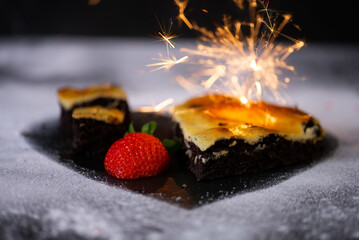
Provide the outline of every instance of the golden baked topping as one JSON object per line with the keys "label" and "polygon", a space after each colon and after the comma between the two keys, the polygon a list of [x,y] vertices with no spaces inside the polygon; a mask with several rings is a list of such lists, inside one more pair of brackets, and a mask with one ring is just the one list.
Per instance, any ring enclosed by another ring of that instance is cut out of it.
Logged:
{"label": "golden baked topping", "polygon": [[121,124],[123,121],[125,117],[125,113],[119,110],[114,108],[112,109],[105,108],[100,106],[89,106],[91,107],[87,107],[75,108],[72,115],[73,118],[78,119],[82,118],[93,119],[111,124]]}
{"label": "golden baked topping", "polygon": [[117,99],[126,100],[126,94],[124,90],[120,87],[116,85],[104,84],[100,85],[93,85],[85,88],[79,89],[70,87],[64,88],[58,90],[58,96],[60,103],[64,109],[68,110],[72,108],[77,104],[94,100],[98,98],[110,98]]}
{"label": "golden baked topping", "polygon": [[[288,140],[297,141],[315,140],[324,137],[316,135],[316,130],[321,129],[318,120],[307,114],[297,109],[278,106],[261,102],[250,102],[246,104],[241,103],[238,99],[226,96],[218,95],[208,95],[202,97],[194,98],[189,100],[183,104],[174,107],[173,117],[175,121],[179,123],[186,141],[190,141],[194,143],[203,151],[209,148],[217,141],[223,139],[242,139],[251,145],[256,143],[269,134],[276,134],[280,135]],[[305,124],[312,120],[315,126],[305,129]]]}

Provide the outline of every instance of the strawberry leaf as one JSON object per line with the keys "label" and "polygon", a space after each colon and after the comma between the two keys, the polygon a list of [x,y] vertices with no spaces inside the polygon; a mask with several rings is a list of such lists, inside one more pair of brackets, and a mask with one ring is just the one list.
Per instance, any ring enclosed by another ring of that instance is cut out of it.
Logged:
{"label": "strawberry leaf", "polygon": [[150,123],[149,134],[152,135],[153,135],[155,130],[157,126],[157,123],[155,121],[151,121]]}
{"label": "strawberry leaf", "polygon": [[130,133],[135,133],[135,131],[134,126],[132,121],[129,126],[129,130],[124,134],[124,137]]}
{"label": "strawberry leaf", "polygon": [[170,154],[174,153],[180,149],[180,143],[178,141],[171,139],[163,139],[162,142],[163,146],[166,148],[169,153]]}
{"label": "strawberry leaf", "polygon": [[154,132],[157,126],[157,123],[154,121],[150,121],[152,122],[149,122],[143,125],[141,129],[141,133],[146,133],[152,135],[153,135]]}
{"label": "strawberry leaf", "polygon": [[135,133],[136,132],[134,128],[133,122],[131,122],[129,126],[129,133]]}

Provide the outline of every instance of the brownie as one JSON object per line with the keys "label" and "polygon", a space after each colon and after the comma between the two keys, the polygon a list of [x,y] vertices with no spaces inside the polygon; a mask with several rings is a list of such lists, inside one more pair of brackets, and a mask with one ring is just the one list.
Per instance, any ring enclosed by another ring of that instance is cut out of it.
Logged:
{"label": "brownie", "polygon": [[89,161],[99,161],[99,164],[103,166],[104,157],[111,145],[117,140],[123,137],[129,126],[129,119],[125,113],[116,109],[108,109],[97,105],[95,106],[80,108],[76,108],[73,113],[72,121],[73,131],[73,139],[71,151],[71,155],[80,157]]}
{"label": "brownie", "polygon": [[289,165],[301,162],[309,161],[318,156],[323,150],[324,131],[321,127],[319,121],[310,115],[295,108],[284,107],[262,102],[252,102],[248,104],[241,103],[238,99],[220,95],[208,95],[191,99],[180,105],[174,106],[173,117],[175,124],[175,135],[180,142],[188,158],[187,163],[188,168],[195,176],[197,180],[210,179],[239,174],[257,172],[272,168]]}
{"label": "brownie", "polygon": [[68,132],[71,133],[73,129],[72,123],[72,114],[74,109],[77,108],[97,105],[102,106],[108,108],[116,108],[122,111],[126,114],[126,118],[125,122],[129,122],[130,120],[130,115],[129,108],[127,102],[127,101],[119,99],[107,98],[99,98],[94,100],[77,104],[75,104],[72,108],[67,110],[62,106],[61,107],[60,124],[63,129]]}
{"label": "brownie", "polygon": [[244,173],[255,173],[274,168],[291,165],[301,162],[309,162],[321,155],[324,149],[323,142],[318,140],[314,145],[312,141],[301,142],[289,141],[278,135],[274,134],[270,134],[257,143],[253,145],[247,143],[241,139],[226,139],[217,141],[214,145],[202,152],[193,142],[185,142],[182,131],[177,123],[175,126],[175,133],[176,137],[180,142],[188,158],[186,164],[188,168],[195,176],[198,181],[206,179],[211,179],[220,178],[225,176],[236,175]]}
{"label": "brownie", "polygon": [[72,114],[74,109],[82,107],[98,105],[107,108],[116,108],[126,113],[126,118],[129,118],[129,107],[127,103],[127,97],[125,92],[120,86],[112,84],[96,84],[98,85],[93,85],[83,88],[66,87],[58,90],[58,96],[61,108],[61,115],[60,119],[61,127],[66,131],[70,133],[72,132]]}

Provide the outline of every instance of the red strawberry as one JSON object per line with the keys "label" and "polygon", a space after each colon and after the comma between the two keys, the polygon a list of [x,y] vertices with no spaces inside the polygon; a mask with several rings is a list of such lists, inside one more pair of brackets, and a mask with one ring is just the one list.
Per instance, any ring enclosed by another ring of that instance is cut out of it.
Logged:
{"label": "red strawberry", "polygon": [[[108,172],[108,173],[117,178],[124,179],[135,179],[143,177],[148,177],[156,175],[168,169],[170,164],[170,157],[166,149],[158,138],[146,133],[135,133],[131,133],[127,134],[124,138],[120,139],[113,144],[108,151],[105,158],[105,168]],[[148,126],[147,132],[153,133],[154,129]],[[130,132],[133,127],[134,126],[130,126]]]}

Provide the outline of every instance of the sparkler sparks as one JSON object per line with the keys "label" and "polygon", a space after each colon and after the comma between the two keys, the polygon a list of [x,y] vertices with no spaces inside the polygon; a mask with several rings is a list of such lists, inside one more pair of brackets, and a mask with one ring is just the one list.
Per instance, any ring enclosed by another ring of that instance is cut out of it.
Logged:
{"label": "sparkler sparks", "polygon": [[162,32],[157,33],[161,36],[166,43],[167,46],[167,43],[170,47],[175,48],[175,47],[171,41],[170,40],[176,37],[172,35],[173,36],[166,36],[161,33]]}
{"label": "sparkler sparks", "polygon": [[185,56],[177,60],[175,56],[169,57],[164,57],[160,56],[160,58],[155,58],[153,59],[159,61],[156,63],[146,65],[146,67],[149,67],[160,66],[150,71],[156,71],[161,69],[165,69],[168,70],[175,65],[186,61],[188,58],[188,56]]}
{"label": "sparkler sparks", "polygon": [[156,105],[152,106],[148,106],[142,107],[138,110],[141,112],[158,112],[163,111],[163,110],[174,102],[174,100],[173,98],[169,98],[165,100]]}
{"label": "sparkler sparks", "polygon": [[[291,20],[291,15],[287,14],[280,14],[268,8],[268,1],[260,0],[233,0],[240,11],[246,6],[249,12],[249,22],[239,21],[232,21],[227,17],[223,17],[223,25],[217,27],[213,32],[204,27],[200,27],[186,18],[185,11],[189,0],[173,0],[178,7],[178,19],[182,21],[187,27],[196,31],[200,34],[200,41],[195,48],[181,48],[180,50],[189,55],[182,58],[178,59],[173,56],[168,58],[156,59],[161,62],[147,65],[148,66],[160,66],[154,70],[165,69],[169,69],[175,65],[183,62],[196,66],[196,71],[186,77],[179,76],[176,78],[181,80],[180,84],[188,86],[191,82],[195,86],[202,86],[206,91],[213,90],[237,96],[243,103],[249,100],[261,100],[264,94],[268,97],[283,103],[283,98],[280,92],[291,81],[287,76],[281,77],[285,71],[294,71],[294,67],[287,64],[286,60],[289,55],[304,46],[304,42],[298,40],[281,32]],[[276,39],[280,36],[294,42],[290,45],[276,43]]]}
{"label": "sparkler sparks", "polygon": [[171,48],[175,48],[174,44],[171,40],[178,37],[178,35],[173,34],[172,31],[172,20],[167,30],[164,24],[163,26],[162,26],[158,19],[158,22],[161,30],[162,31],[158,32],[159,37],[158,37],[160,40],[165,42],[167,51],[167,55],[168,57],[170,56],[170,52],[169,49]]}
{"label": "sparkler sparks", "polygon": [[176,35],[171,33],[173,32],[171,32],[172,22],[168,30],[166,30],[166,28],[161,26],[161,24],[159,24],[162,32],[158,32],[159,38],[163,41],[165,42],[167,51],[167,57],[163,57],[163,55],[159,53],[159,58],[154,58],[152,59],[158,62],[146,65],[146,67],[158,67],[152,70],[151,71],[151,72],[163,69],[165,70],[169,70],[169,69],[177,64],[184,62],[188,59],[188,56],[185,56],[178,59],[173,55],[170,54],[170,48],[175,48],[174,44],[171,40],[179,36]]}
{"label": "sparkler sparks", "polygon": [[188,28],[193,29],[193,25],[191,23],[186,17],[184,13],[185,10],[188,4],[189,0],[174,0],[175,4],[177,5],[179,9],[179,13],[177,19],[178,17],[179,23],[184,22],[187,26]]}

